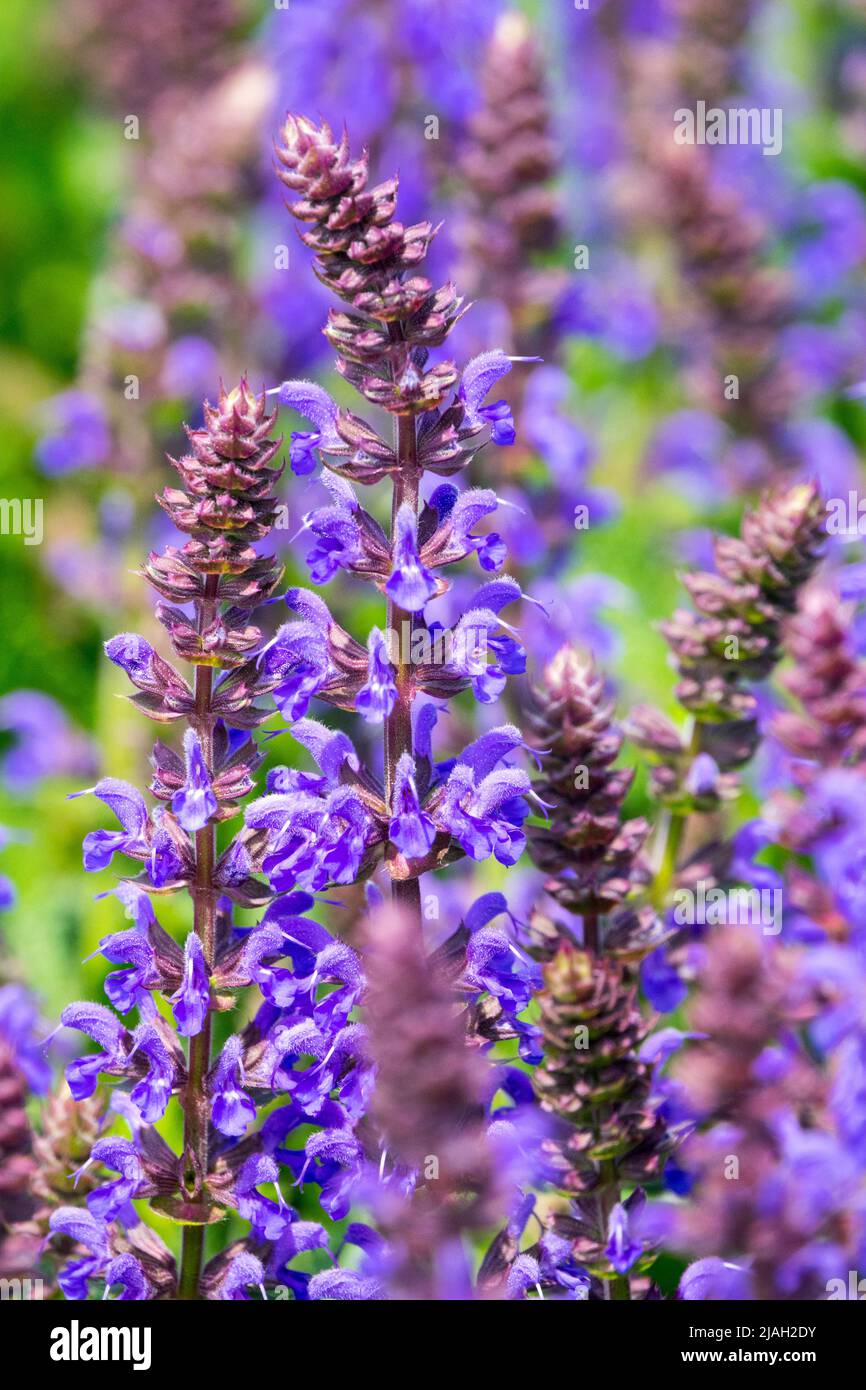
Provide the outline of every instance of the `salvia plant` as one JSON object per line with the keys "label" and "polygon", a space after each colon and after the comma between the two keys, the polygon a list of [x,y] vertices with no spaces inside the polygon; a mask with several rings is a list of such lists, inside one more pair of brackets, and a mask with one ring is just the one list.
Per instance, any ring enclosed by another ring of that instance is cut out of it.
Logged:
{"label": "salvia plant", "polygon": [[[620,689],[586,635],[600,631],[574,602],[572,518],[588,498],[594,521],[610,518],[587,486],[589,446],[570,409],[571,366],[562,335],[591,318],[604,353],[614,342],[599,302],[577,290],[560,264],[572,236],[558,179],[592,153],[568,148],[538,34],[525,18],[485,3],[471,16],[443,0],[479,51],[486,45],[484,80],[475,94],[459,72],[442,99],[452,123],[419,191],[409,167],[399,209],[425,208],[431,187],[454,199],[460,255],[431,222],[398,212],[399,178],[370,179],[370,159],[346,129],[291,114],[277,133],[274,183],[304,249],[298,321],[278,336],[271,381],[229,374],[255,306],[227,261],[208,255],[198,283],[215,314],[204,344],[226,371],[188,425],[158,502],[169,539],[141,560],[143,630],[118,633],[104,644],[135,712],[159,726],[146,789],[111,774],[118,743],[105,739],[106,775],[73,793],[98,800],[114,820],[84,837],[84,867],[117,914],[95,953],[105,965],[104,1000],[68,1004],[57,1030],[64,1080],[54,1078],[37,1005],[9,967],[0,988],[1,1273],[44,1280],[50,1297],[144,1301],[820,1299],[866,1259],[863,853],[860,826],[866,749],[861,570],[829,552],[823,491],[798,455],[790,333],[816,304],[774,264],[781,202],[771,200],[766,222],[743,217],[754,192],[741,170],[719,180],[704,150],[663,150],[656,140],[659,96],[641,68],[648,54],[662,98],[687,101],[696,81],[720,103],[747,90],[750,4],[611,5],[587,22],[595,78],[617,109],[608,176],[643,160],[646,188],[666,191],[656,225],[671,239],[695,320],[664,325],[687,379],[724,424],[744,502],[681,578],[687,597],[648,640],[668,654],[668,710],[638,701],[628,655]],[[198,192],[225,229],[233,220],[224,200],[246,185],[247,140],[210,149],[214,122],[190,130],[171,114],[226,110],[205,34],[201,51],[185,6],[157,8],[196,71],[165,106],[137,204],[151,231],[179,236],[181,285],[161,266],[142,294],[166,307],[184,298],[197,221],[172,196],[207,158]],[[376,156],[411,143],[418,102],[442,80],[449,56],[432,40],[430,6],[335,8],[355,26],[359,123]],[[5,719],[28,746],[6,754],[7,770],[61,769],[68,787],[95,778],[93,753],[19,691]],[[321,86],[314,61],[336,20],[305,3],[273,22],[299,40],[286,71],[295,90]],[[81,451],[107,460],[110,439],[87,405],[55,441],[55,472]],[[159,425],[203,364],[160,351]],[[310,313],[327,300],[320,329],[337,367],[333,384],[301,376],[321,355],[300,348]],[[121,44],[105,86],[114,101],[125,70],[145,80],[151,56]],[[292,554],[284,544],[285,497],[304,500]],[[736,407],[725,415],[718,382],[729,369],[742,381]],[[615,192],[593,226],[629,225]],[[636,362],[655,340],[627,346],[628,324],[613,352]],[[551,621],[547,600],[560,589],[575,612]],[[236,42],[234,5],[215,17]],[[173,129],[188,158],[165,162]],[[88,1043],[70,1062],[70,1032]],[[461,285],[438,274],[450,257]],[[355,78],[328,67],[335,89]]]}
{"label": "salvia plant", "polygon": [[[340,371],[366,399],[395,417],[391,440],[312,383],[286,382],[278,394],[316,426],[291,438],[290,462],[303,475],[324,457],[332,500],[310,521],[326,567],[345,569],[379,587],[387,612],[363,645],[338,625],[315,592],[295,588],[280,597],[293,615],[267,642],[252,618],[279,588],[281,565],[255,548],[273,526],[280,473],[274,415],[244,381],[205,408],[202,428],[188,431],[191,453],[174,462],[182,487],[166,487],[159,501],[187,542],[151,555],[141,573],[161,597],[157,609],[177,661],[193,667],[189,680],[141,637],[123,633],[106,644],[106,653],[135,684],[134,705],[158,723],[184,725],[182,754],[160,741],[153,748],[152,810],[135,787],[108,777],[91,790],[117,816],[121,829],[94,831],[85,840],[85,868],[98,872],[120,852],[144,866],[115,890],[133,925],[102,941],[103,956],[121,967],[105,981],[111,1005],[72,1004],[61,1020],[91,1037],[99,1050],[70,1065],[66,1076],[78,1100],[92,1096],[99,1076],[122,1078],[134,1138],[102,1138],[90,1158],[119,1175],[89,1195],[86,1209],[60,1208],[50,1227],[86,1248],[60,1278],[67,1295],[81,1296],[94,1276],[121,1286],[125,1297],[235,1297],[269,1279],[305,1284],[286,1267],[295,1255],[327,1240],[284,1202],[261,1194],[287,1166],[298,1184],[317,1183],[325,1210],[340,1217],[369,1157],[359,1129],[369,1088],[370,1062],[352,1013],[363,984],[358,956],[306,915],[327,885],[353,883],[384,861],[395,905],[420,928],[420,873],[461,857],[512,864],[521,852],[532,790],[528,773],[511,762],[525,745],[513,725],[496,726],[446,762],[434,759],[431,736],[439,701],[470,688],[487,704],[524,665],[520,643],[499,614],[521,594],[505,575],[482,583],[473,606],[441,640],[448,660],[415,660],[416,633],[429,637],[423,606],[448,587],[443,568],[474,554],[488,573],[501,567],[500,546],[474,529],[498,505],[493,492],[440,483],[426,502],[419,491],[426,471],[450,479],[464,470],[486,438],[510,428],[506,409],[486,396],[511,363],[502,353],[485,354],[460,372],[451,362],[429,365],[430,348],[443,344],[462,307],[453,285],[436,288],[420,273],[432,226],[403,227],[395,218],[396,180],[369,189],[366,164],[326,127],[290,117],[278,145],[279,168],[322,279],[348,306],[331,311],[326,332],[338,350]],[[266,795],[246,804],[243,827],[222,848],[216,829],[237,815],[263,756],[250,734],[272,714],[271,697],[319,771],[271,770]],[[382,728],[381,770],[362,761],[347,734],[308,717],[313,697]],[[183,1249],[178,1267],[150,1230],[128,1220],[133,1196],[183,1224]],[[230,1208],[252,1223],[251,1236],[203,1265],[204,1232]],[[159,924],[153,903],[179,891],[191,900],[192,925],[181,950]],[[265,1001],[251,1021],[214,1050],[214,1020],[256,985]],[[392,481],[392,516],[387,532],[360,504],[353,485]],[[183,1151],[174,1153],[155,1128],[174,1094],[184,1113]],[[233,928],[234,907],[266,909],[253,930]],[[288,1146],[293,1131],[312,1122],[316,1130],[300,1150]],[[289,1097],[255,1129],[257,1106]],[[480,963],[466,991],[488,991]]]}

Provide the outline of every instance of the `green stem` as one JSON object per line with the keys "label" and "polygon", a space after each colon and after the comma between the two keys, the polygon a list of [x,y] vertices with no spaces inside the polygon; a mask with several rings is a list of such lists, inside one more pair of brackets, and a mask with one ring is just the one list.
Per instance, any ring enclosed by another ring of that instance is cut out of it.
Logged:
{"label": "green stem", "polygon": [[[654,848],[655,869],[651,891],[653,905],[659,912],[664,909],[676,875],[677,863],[688,816],[681,811],[666,811],[660,825]],[[694,720],[690,732],[687,754],[690,762],[699,753],[701,740],[701,724]]]}

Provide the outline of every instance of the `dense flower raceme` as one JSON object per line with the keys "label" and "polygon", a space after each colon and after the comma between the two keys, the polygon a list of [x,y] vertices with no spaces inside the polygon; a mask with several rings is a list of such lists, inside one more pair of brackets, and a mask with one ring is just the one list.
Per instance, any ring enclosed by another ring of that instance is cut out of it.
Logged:
{"label": "dense flower raceme", "polygon": [[[566,409],[571,385],[558,360],[568,330],[594,331],[583,314],[572,324],[576,291],[571,248],[566,256],[562,197],[554,179],[561,171],[539,34],[522,14],[510,10],[498,20],[484,57],[481,100],[469,123],[466,148],[460,164],[465,206],[461,244],[461,281],[477,302],[459,331],[479,337],[485,346],[506,336],[511,349],[529,360],[515,370],[504,387],[509,407],[519,423],[520,445],[506,455],[495,453],[482,456],[481,467],[513,505],[503,516],[505,538],[515,546],[516,562],[550,575],[564,563],[574,536],[575,518],[583,505],[595,524],[609,513],[610,501],[586,479],[593,456],[591,441]],[[547,466],[544,486],[532,483],[533,459],[539,456]],[[540,369],[530,365],[535,354],[545,361]],[[492,442],[511,443],[511,437],[500,439],[495,429]]]}
{"label": "dense flower raceme", "polygon": [[34,999],[25,987],[17,983],[5,983],[0,986],[0,1162],[3,1174],[0,1189],[0,1273],[3,1277],[29,1275],[34,1269],[38,1254],[38,1241],[29,1233],[14,1228],[32,1215],[35,1208],[33,1183],[36,1166],[33,1135],[27,1112],[28,1096],[45,1093],[50,1083],[50,1071],[43,1049],[43,1031]]}
{"label": "dense flower raceme", "polygon": [[125,120],[126,190],[90,295],[74,386],[43,403],[35,461],[56,482],[59,505],[75,510],[66,476],[86,471],[101,490],[100,504],[87,525],[61,525],[47,539],[42,561],[64,589],[101,616],[109,599],[115,609],[130,601],[116,562],[116,550],[142,535],[159,536],[151,507],[164,451],[179,446],[178,417],[196,418],[202,396],[221,371],[230,379],[262,356],[253,341],[256,317],[252,286],[242,268],[245,212],[251,212],[256,183],[252,175],[274,79],[263,56],[256,53],[244,22],[252,17],[247,0],[218,0],[205,27],[198,22],[192,0],[158,0],[145,20],[114,0],[79,0],[69,39],[74,67],[90,75],[89,99],[111,107],[115,121]]}
{"label": "dense flower raceme", "polygon": [[[727,930],[710,939],[691,1018],[703,1040],[690,1050],[679,1067],[667,1102],[675,1108],[687,1107],[702,1126],[680,1151],[680,1179],[692,1189],[692,1199],[675,1224],[674,1244],[703,1257],[684,1274],[680,1295],[687,1298],[846,1298],[848,1270],[859,1266],[863,1243],[865,1038],[858,992],[862,991],[862,861],[856,828],[862,804],[863,670],[852,632],[854,607],[843,605],[837,592],[816,581],[802,593],[797,612],[785,625],[785,649],[793,659],[784,681],[800,706],[776,715],[772,731],[792,756],[789,770],[796,789],[777,792],[768,808],[772,839],[792,853],[784,872],[783,933],[763,939],[755,932]],[[731,1159],[738,1163],[739,1181],[729,1181]]]}
{"label": "dense flower raceme", "polygon": [[[282,1164],[300,1186],[316,1183],[325,1213],[341,1218],[371,1158],[360,1127],[373,1080],[363,1027],[354,1019],[364,983],[357,954],[307,915],[320,891],[364,877],[382,860],[412,921],[419,872],[459,856],[513,863],[523,848],[531,780],[513,761],[525,745],[514,726],[493,728],[445,763],[433,760],[431,741],[437,706],[414,701],[416,693],[445,698],[470,686],[488,702],[523,661],[519,642],[498,613],[521,592],[506,575],[482,585],[477,606],[456,626],[444,664],[392,651],[380,630],[363,647],[338,626],[316,594],[293,588],[285,598],[296,618],[267,641],[252,616],[279,586],[280,565],[254,547],[274,525],[278,446],[264,402],[244,383],[204,409],[204,426],[188,431],[192,453],[174,462],[183,486],[166,488],[159,501],[188,542],[151,555],[142,572],[161,598],[156,610],[178,659],[194,666],[192,684],[142,637],[121,633],[105,649],[136,687],[132,703],[160,724],[184,723],[183,755],[160,740],[153,749],[152,809],[134,786],[106,777],[90,790],[115,814],[120,829],[93,831],[84,842],[85,868],[98,872],[121,853],[143,866],[115,890],[133,925],[102,940],[110,1004],[69,1005],[61,1021],[91,1037],[98,1050],[69,1065],[66,1076],[77,1099],[92,1097],[100,1074],[119,1079],[133,1138],[100,1139],[91,1157],[117,1176],[88,1195],[86,1213],[64,1208],[51,1218],[52,1229],[88,1251],[65,1280],[66,1292],[80,1298],[92,1277],[121,1285],[124,1297],[243,1298],[257,1285],[286,1281],[300,1297],[357,1296],[341,1273],[319,1283],[289,1268],[295,1254],[329,1245],[324,1227],[300,1221],[278,1189]],[[340,348],[342,369],[367,397],[399,417],[396,449],[314,386],[290,382],[280,392],[317,426],[317,439],[301,442],[328,460],[336,502],[356,524],[352,569],[378,585],[394,615],[424,638],[423,604],[448,584],[435,571],[474,552],[487,570],[499,568],[499,546],[474,530],[496,499],[444,484],[418,514],[417,476],[424,467],[453,476],[503,424],[485,396],[511,364],[501,353],[489,353],[460,372],[448,362],[426,371],[427,346],[443,339],[461,303],[450,286],[437,292],[414,270],[432,231],[394,223],[394,183],[366,192],[366,168],[324,129],[290,118],[279,151],[286,182],[303,196],[293,210],[308,223],[321,277],[356,306],[351,314],[331,312],[328,331]],[[525,1035],[517,1017],[528,1001],[533,968],[494,922],[506,905],[494,895],[471,912],[448,962],[471,1023],[485,994],[502,1036]],[[247,806],[243,828],[217,853],[216,825],[237,815],[262,757],[249,732],[271,716],[274,701],[318,770],[271,769],[265,795]],[[313,696],[385,724],[386,762],[382,781],[363,765],[349,737],[306,716]],[[201,1269],[203,1227],[228,1206],[250,1222],[250,1236]],[[212,1020],[247,986],[258,986],[263,1002],[250,1023],[211,1055]],[[179,1268],[129,1207],[132,1197],[149,1198],[157,1211],[184,1223],[183,1256]],[[350,486],[391,475],[398,493],[390,537],[360,507]],[[194,925],[181,949],[159,924],[153,899],[183,890],[193,899]],[[152,1128],[177,1094],[185,1115],[184,1152],[174,1154]],[[252,930],[232,927],[232,905],[267,910]],[[258,1101],[289,1096],[254,1129]],[[313,1126],[300,1149],[291,1144],[293,1130]],[[174,1023],[154,1005],[157,992],[167,999]],[[277,1182],[276,1202],[258,1189]]]}
{"label": "dense flower raceme", "polygon": [[[696,890],[743,883],[760,890],[780,886],[773,871],[753,862],[772,834],[760,819],[743,826],[729,842],[720,841],[699,817],[717,811],[739,793],[739,772],[753,756],[761,738],[760,705],[753,686],[771,674],[780,657],[783,624],[795,608],[797,597],[817,567],[824,531],[825,506],[813,485],[800,484],[768,494],[743,519],[739,537],[718,537],[714,542],[715,571],[688,572],[683,579],[697,611],[679,610],[661,626],[680,678],[675,694],[690,716],[690,732],[684,733],[656,709],[638,705],[624,722],[629,738],[649,755],[652,790],[668,811],[656,838],[655,907],[667,910],[670,929],[677,930],[670,913],[672,889]],[[675,1008],[686,996],[685,978],[691,973],[691,932],[678,930],[671,946],[663,946],[645,960],[641,981],[654,1005],[665,1012]],[[690,816],[691,829],[684,856],[680,854]]]}
{"label": "dense flower raceme", "polygon": [[[654,467],[674,469],[699,489],[710,475],[712,490],[760,487],[787,470],[819,476],[827,488],[832,464],[825,444],[842,442],[836,430],[810,415],[819,397],[841,389],[857,370],[859,348],[851,339],[847,313],[837,317],[835,308],[851,267],[863,259],[864,209],[855,191],[834,180],[803,187],[790,186],[780,161],[765,159],[766,147],[728,149],[672,132],[672,113],[706,111],[709,116],[762,106],[777,112],[781,140],[781,95],[757,75],[747,42],[760,7],[747,2],[722,8],[712,0],[665,5],[667,24],[631,34],[623,48],[623,106],[629,110],[633,156],[625,196],[642,224],[658,223],[671,245],[683,292],[673,297],[668,331],[684,360],[686,384],[696,410],[675,413],[657,433],[650,455]],[[688,432],[701,463],[693,467],[680,444]]]}
{"label": "dense flower raceme", "polygon": [[[543,1056],[533,1078],[540,1105],[555,1120],[555,1128],[542,1142],[549,1180],[573,1199],[570,1211],[557,1213],[532,1258],[535,1285],[570,1290],[571,1296],[620,1299],[640,1296],[646,1285],[637,1281],[654,1257],[653,1244],[640,1233],[645,1197],[642,1184],[660,1179],[663,1163],[677,1140],[658,1115],[652,1097],[656,1055],[644,1050],[654,1019],[643,1015],[637,997],[636,964],[662,940],[662,925],[640,895],[651,876],[642,851],[649,827],[643,820],[625,820],[623,805],[633,774],[613,767],[622,745],[602,679],[588,656],[565,646],[545,670],[538,688],[532,726],[532,742],[544,752],[539,790],[549,813],[549,826],[532,831],[531,854],[547,876],[543,887],[552,908],[535,910],[529,936],[544,965],[538,999]],[[519,1281],[522,1257],[513,1246],[511,1278]]]}
{"label": "dense flower raceme", "polygon": [[[277,82],[275,109],[278,119],[287,108],[319,112],[337,130],[348,118],[357,146],[367,150],[374,167],[401,169],[401,206],[405,216],[414,220],[431,215],[432,205],[441,211],[443,197],[450,193],[456,156],[475,97],[477,70],[502,0],[481,0],[470,8],[456,0],[333,0],[325,7],[313,0],[296,0],[292,6],[276,8],[264,27],[262,45]],[[286,273],[285,266],[263,276],[260,292],[289,371],[321,354],[320,324],[326,305],[321,288],[309,274]],[[285,243],[282,206],[272,193],[261,208],[261,240],[271,261],[273,242]],[[439,267],[450,263],[453,253],[450,216],[433,247]],[[342,41],[351,32],[351,46]]]}

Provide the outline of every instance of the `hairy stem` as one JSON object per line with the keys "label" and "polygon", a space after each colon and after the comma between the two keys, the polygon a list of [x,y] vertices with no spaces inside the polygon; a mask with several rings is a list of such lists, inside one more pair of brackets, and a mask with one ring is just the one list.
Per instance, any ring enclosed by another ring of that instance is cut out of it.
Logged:
{"label": "hairy stem", "polygon": [[[411,646],[414,617],[389,598],[386,619],[388,631],[394,634],[394,647],[398,654],[396,676],[397,696],[393,709],[385,720],[384,737],[384,762],[386,801],[391,806],[396,767],[402,753],[414,753],[411,716],[412,697]],[[420,474],[418,470],[416,424],[413,416],[398,416],[396,423],[397,452],[401,467],[394,479],[391,522],[391,541],[393,546],[397,513],[406,502],[417,516]],[[421,922],[420,885],[417,877],[406,880],[392,880],[392,899],[411,912]]]}
{"label": "hairy stem", "polygon": [[[189,1197],[199,1198],[208,1171],[208,1132],[209,1114],[206,1080],[211,1061],[212,1015],[208,1010],[200,1033],[189,1039],[188,1080],[183,1099],[184,1113],[184,1183]],[[200,938],[209,973],[213,967],[215,952],[216,890],[213,879],[216,856],[216,835],[214,823],[210,822],[195,833],[196,872],[191,891],[194,909],[194,930]],[[182,1300],[199,1298],[199,1285],[204,1247],[205,1225],[185,1225],[183,1235],[179,1295]],[[211,709],[213,668],[197,665],[195,675],[195,722],[206,766],[212,771],[214,719]],[[206,580],[205,597],[198,605],[198,631],[203,631],[213,619],[218,603],[219,575],[209,575]]]}

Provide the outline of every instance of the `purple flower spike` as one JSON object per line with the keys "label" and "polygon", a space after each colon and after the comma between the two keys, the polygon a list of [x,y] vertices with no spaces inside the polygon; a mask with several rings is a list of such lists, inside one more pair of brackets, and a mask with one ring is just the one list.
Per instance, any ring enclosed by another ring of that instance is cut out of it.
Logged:
{"label": "purple flower spike", "polygon": [[196,932],[191,932],[186,939],[184,951],[184,971],[182,984],[170,1000],[178,1030],[181,1035],[191,1037],[201,1032],[209,1007],[210,995],[209,978],[201,942]]}
{"label": "purple flower spike", "polygon": [[405,505],[400,508],[396,518],[392,558],[393,570],[385,586],[386,593],[400,607],[410,613],[420,612],[436,592],[436,580],[421,562],[418,550],[416,519],[411,509]]}
{"label": "purple flower spike", "polygon": [[187,729],[184,738],[184,749],[186,764],[186,779],[183,788],[175,794],[172,800],[172,808],[182,828],[189,833],[202,829],[217,810],[217,800],[212,788],[210,775],[206,766],[200,741],[197,734],[191,729]]}

